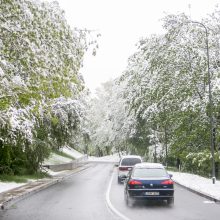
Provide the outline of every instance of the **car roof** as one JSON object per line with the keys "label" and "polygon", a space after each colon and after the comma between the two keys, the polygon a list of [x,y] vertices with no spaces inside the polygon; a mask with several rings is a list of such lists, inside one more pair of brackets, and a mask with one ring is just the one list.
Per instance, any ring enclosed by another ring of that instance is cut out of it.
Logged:
{"label": "car roof", "polygon": [[141,160],[141,156],[137,155],[125,155],[124,157],[123,155],[121,159],[128,158],[140,158]]}
{"label": "car roof", "polygon": [[139,163],[134,166],[136,168],[159,168],[164,169],[164,166],[160,163],[154,163],[142,162],[144,163]]}

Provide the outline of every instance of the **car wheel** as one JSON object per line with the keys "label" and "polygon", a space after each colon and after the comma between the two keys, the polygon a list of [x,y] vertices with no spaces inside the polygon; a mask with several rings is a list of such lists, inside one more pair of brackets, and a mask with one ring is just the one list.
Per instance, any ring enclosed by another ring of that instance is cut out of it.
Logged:
{"label": "car wheel", "polygon": [[167,203],[170,207],[171,206],[174,204],[174,198],[170,198],[168,200],[167,198]]}

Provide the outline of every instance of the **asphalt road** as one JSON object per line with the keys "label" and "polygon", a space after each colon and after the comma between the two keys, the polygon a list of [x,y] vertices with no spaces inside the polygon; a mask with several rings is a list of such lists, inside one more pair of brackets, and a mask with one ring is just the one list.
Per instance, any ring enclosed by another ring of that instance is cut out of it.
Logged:
{"label": "asphalt road", "polygon": [[220,204],[216,204],[179,186],[175,185],[175,203],[173,207],[168,207],[165,202],[161,202],[139,203],[132,207],[127,207],[125,204],[123,194],[123,184],[118,184],[116,168],[114,168],[112,164],[93,164],[87,169],[75,174],[71,177],[63,181],[25,199],[13,205],[7,210],[0,212],[0,219],[3,220],[94,220],[118,220],[116,219],[131,220],[141,219],[154,220],[166,219],[173,220],[206,220],[210,219],[215,220],[220,219]]}

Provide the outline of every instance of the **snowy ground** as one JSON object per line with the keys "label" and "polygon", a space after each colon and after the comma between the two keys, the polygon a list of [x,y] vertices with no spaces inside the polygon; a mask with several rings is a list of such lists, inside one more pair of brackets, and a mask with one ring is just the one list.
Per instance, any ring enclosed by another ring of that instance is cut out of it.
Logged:
{"label": "snowy ground", "polygon": [[[178,183],[187,187],[189,187],[199,192],[203,193],[219,200],[220,200],[220,181],[216,181],[216,184],[213,184],[211,179],[206,178],[196,175],[189,174],[187,173],[183,173],[170,171],[169,173],[172,173],[173,175],[172,179]],[[100,158],[94,157],[88,157],[89,161],[111,162],[117,162],[119,161],[119,157],[116,153],[116,155],[105,156]],[[10,183],[0,182],[0,193],[19,186],[20,186],[24,184]],[[68,153],[74,157],[79,158],[83,155],[76,151],[68,148],[65,148],[64,152]],[[67,163],[69,159],[63,158],[59,156],[60,157],[53,156],[50,162],[51,163],[59,163],[57,162],[63,163],[67,161]],[[56,175],[60,173],[61,172],[50,172],[52,171],[48,172],[52,175]]]}
{"label": "snowy ground", "polygon": [[89,156],[88,160],[90,161],[94,161],[107,162],[117,162],[115,163],[119,162],[120,158],[119,158],[118,154],[114,154],[114,155],[105,156],[101,157],[97,157]]}
{"label": "snowy ground", "polygon": [[65,153],[70,155],[76,159],[80,158],[80,157],[84,156],[84,155],[77,151],[72,148],[71,148],[67,146],[66,146],[62,148],[62,151]]}
{"label": "snowy ground", "polygon": [[49,158],[45,160],[43,164],[46,165],[56,165],[64,163],[68,163],[72,161],[72,159],[61,156],[54,153],[51,153],[50,157]]}
{"label": "snowy ground", "polygon": [[22,183],[8,182],[1,182],[0,180],[0,193],[14,188],[24,185],[26,183]]}
{"label": "snowy ground", "polygon": [[[68,163],[72,161],[72,159],[61,156],[54,153],[52,153],[50,157],[46,160],[45,160],[43,164],[48,165],[55,165],[64,163]],[[61,151],[62,151],[67,154],[75,158],[76,159],[80,158],[80,157],[84,156],[84,155],[77,151],[67,146],[66,146],[61,149]]]}
{"label": "snowy ground", "polygon": [[[45,160],[43,164],[50,165],[54,165],[59,164],[68,163],[72,161],[72,159],[64,157],[61,156],[56,154],[52,153],[50,157],[46,160]],[[0,193],[20,186],[27,184],[25,183],[6,182],[1,182],[0,180]],[[77,159],[83,156],[83,154],[82,154],[77,151],[73,149],[68,147],[65,147],[61,150],[66,153]],[[44,168],[44,169],[49,175],[54,176],[58,175],[61,173],[66,171],[54,172],[48,169]],[[34,180],[29,180],[32,181]]]}
{"label": "snowy ground", "polygon": [[205,178],[200,176],[187,173],[175,172],[173,172],[169,171],[169,173],[173,174],[173,178],[172,179],[176,182],[181,184],[188,188],[188,187],[198,192],[212,197],[218,200],[220,200],[220,181],[216,181],[215,185],[214,183],[213,185],[211,178]]}

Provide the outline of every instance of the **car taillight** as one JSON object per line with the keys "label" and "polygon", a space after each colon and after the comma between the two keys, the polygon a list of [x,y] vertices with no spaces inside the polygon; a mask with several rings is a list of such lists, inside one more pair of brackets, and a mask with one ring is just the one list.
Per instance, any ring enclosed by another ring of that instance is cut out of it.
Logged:
{"label": "car taillight", "polygon": [[127,183],[130,185],[141,185],[142,183],[142,182],[134,180],[131,180]]}
{"label": "car taillight", "polygon": [[160,183],[164,185],[170,185],[175,183],[171,180],[166,180]]}

